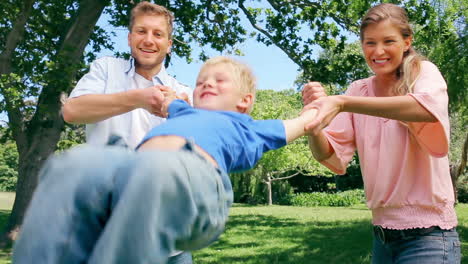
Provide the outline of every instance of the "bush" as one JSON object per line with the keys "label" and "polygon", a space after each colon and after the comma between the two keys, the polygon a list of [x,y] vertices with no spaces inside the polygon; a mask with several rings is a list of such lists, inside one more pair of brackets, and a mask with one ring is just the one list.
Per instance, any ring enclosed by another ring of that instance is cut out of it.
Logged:
{"label": "bush", "polygon": [[359,163],[359,159],[357,155],[355,155],[347,168],[346,173],[345,175],[336,175],[335,177],[336,189],[339,191],[344,191],[358,189],[362,189],[363,187],[363,182],[360,165]]}
{"label": "bush", "polygon": [[17,179],[17,171],[9,167],[4,165],[0,165],[0,191],[11,192],[15,191],[16,187]]}
{"label": "bush", "polygon": [[287,180],[294,189],[295,193],[301,193],[324,192],[334,192],[336,189],[330,189],[330,184],[334,183],[334,179],[333,177],[317,175],[311,176],[313,175],[298,175]]}
{"label": "bush", "polygon": [[16,144],[11,142],[7,142],[7,143],[0,146],[0,191],[15,191],[16,187],[18,172],[17,173],[18,167],[18,153],[16,148]]}
{"label": "bush", "polygon": [[364,190],[356,189],[342,192],[334,193],[323,193],[319,192],[309,193],[299,193],[292,196],[291,200],[291,204],[295,206],[306,206],[310,207],[317,206],[350,206],[362,203],[365,201],[365,197]]}
{"label": "bush", "polygon": [[468,173],[464,173],[466,174],[460,176],[457,182],[456,186],[457,190],[457,194],[458,202],[461,203],[468,203]]}

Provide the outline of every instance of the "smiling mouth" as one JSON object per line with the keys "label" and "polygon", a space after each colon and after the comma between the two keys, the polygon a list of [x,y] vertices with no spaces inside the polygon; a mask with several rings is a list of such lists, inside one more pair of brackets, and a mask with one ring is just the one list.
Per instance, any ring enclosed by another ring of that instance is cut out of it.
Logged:
{"label": "smiling mouth", "polygon": [[373,62],[377,64],[381,64],[385,63],[391,59],[373,59]]}
{"label": "smiling mouth", "polygon": [[207,97],[212,96],[216,96],[216,94],[211,92],[205,92],[201,94],[200,97],[201,99]]}
{"label": "smiling mouth", "polygon": [[145,53],[155,53],[158,51],[150,49],[139,48],[139,50],[144,52]]}

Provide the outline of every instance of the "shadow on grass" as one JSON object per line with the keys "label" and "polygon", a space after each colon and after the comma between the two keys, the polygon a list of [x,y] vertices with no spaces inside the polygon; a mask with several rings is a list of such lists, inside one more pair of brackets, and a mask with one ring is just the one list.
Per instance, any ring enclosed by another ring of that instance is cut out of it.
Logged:
{"label": "shadow on grass", "polygon": [[468,226],[464,225],[465,226],[460,225],[458,226],[457,227],[457,232],[459,233],[461,244],[462,242],[462,258],[461,263],[468,263]]}
{"label": "shadow on grass", "polygon": [[207,250],[195,253],[195,262],[204,263],[306,263],[369,263],[372,237],[370,221],[345,221],[315,222],[311,221],[301,222],[296,219],[289,219],[260,215],[237,215],[230,218],[225,234]]}
{"label": "shadow on grass", "polygon": [[[208,248],[201,251],[194,252],[195,263],[245,263],[249,264],[266,263],[292,263],[299,264],[330,263],[370,263],[372,242],[371,223],[367,220],[343,221],[301,221],[291,218],[281,218],[256,214],[250,215],[235,215],[230,217],[226,230],[219,240]],[[466,248],[468,244],[468,226],[462,225],[457,227],[462,243],[462,263],[468,263],[468,257]]]}

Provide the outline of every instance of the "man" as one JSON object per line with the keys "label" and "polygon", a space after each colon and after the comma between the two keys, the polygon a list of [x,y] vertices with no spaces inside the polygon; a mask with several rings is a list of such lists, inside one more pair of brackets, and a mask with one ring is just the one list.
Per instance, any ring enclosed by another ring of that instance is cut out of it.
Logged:
{"label": "man", "polygon": [[[164,7],[144,1],[132,8],[128,37],[128,44],[131,50],[131,59],[127,60],[109,57],[104,57],[93,62],[89,73],[82,77],[68,99],[63,106],[62,110],[64,120],[69,123],[86,124],[86,137],[87,143],[95,145],[103,145],[107,143],[111,135],[119,135],[130,148],[135,148],[149,130],[165,121],[161,116],[161,109],[165,94],[176,93],[187,100],[191,101],[192,93],[191,89],[181,84],[167,73],[163,64],[166,55],[170,54],[172,40],[173,22],[174,18],[172,13]],[[193,263],[190,253],[176,254],[168,263],[187,264]]]}
{"label": "man", "polygon": [[92,63],[90,71],[80,80],[63,107],[63,116],[66,123],[87,124],[86,131],[87,142],[91,144],[105,144],[110,134],[119,134],[130,147],[135,147],[141,140],[148,130],[164,121],[164,119],[157,116],[161,114],[161,107],[164,97],[163,93],[173,90],[179,94],[184,93],[192,97],[192,91],[187,87],[182,85],[168,75],[163,65],[166,55],[170,53],[172,42],[172,32],[173,14],[164,7],[146,2],[140,2],[132,11],[128,37],[128,45],[130,46],[132,58],[128,60],[106,57],[99,59]]}

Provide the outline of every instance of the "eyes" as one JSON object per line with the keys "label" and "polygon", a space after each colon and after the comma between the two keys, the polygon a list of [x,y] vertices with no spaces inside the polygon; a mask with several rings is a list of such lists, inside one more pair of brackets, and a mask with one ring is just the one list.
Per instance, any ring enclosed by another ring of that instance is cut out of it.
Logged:
{"label": "eyes", "polygon": [[[373,46],[377,45],[378,42],[377,41],[369,40],[367,41],[366,41],[363,43],[367,46]],[[396,40],[392,39],[388,39],[383,41],[383,43],[386,45],[391,45],[397,42]]]}
{"label": "eyes", "polygon": [[[226,78],[218,77],[216,78],[214,78],[214,80],[217,84],[221,84],[227,81],[227,79]],[[200,86],[204,84],[207,80],[205,79],[201,79],[196,82],[196,86]]]}
{"label": "eyes", "polygon": [[[142,28],[138,28],[134,30],[135,33],[139,35],[146,35],[148,31],[146,29]],[[152,32],[152,35],[158,38],[165,37],[165,36],[164,32],[157,30],[156,30]]]}

